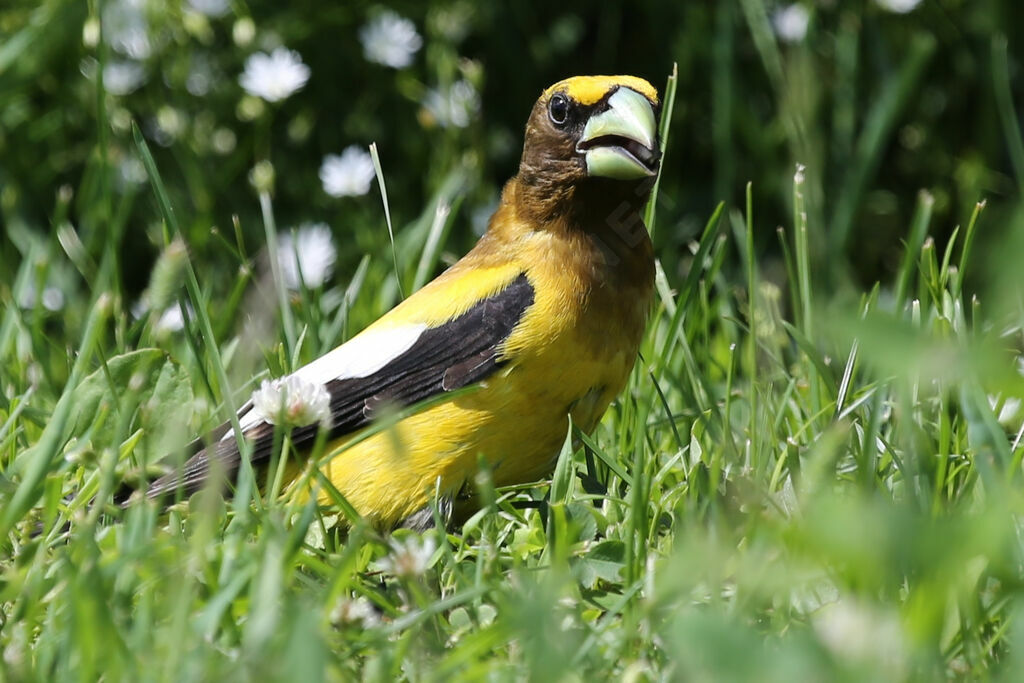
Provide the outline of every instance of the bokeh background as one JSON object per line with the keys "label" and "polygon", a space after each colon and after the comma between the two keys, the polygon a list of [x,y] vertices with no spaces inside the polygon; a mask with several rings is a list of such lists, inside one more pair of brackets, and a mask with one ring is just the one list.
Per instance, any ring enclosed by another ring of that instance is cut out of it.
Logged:
{"label": "bokeh background", "polygon": [[[47,240],[64,221],[73,226],[87,255],[98,260],[106,243],[115,240],[127,291],[141,292],[163,241],[158,216],[130,133],[134,121],[149,140],[199,266],[238,262],[210,231],[233,232],[232,217],[254,251],[262,244],[263,226],[250,172],[261,159],[272,162],[274,211],[282,230],[305,223],[326,222],[339,246],[335,275],[347,278],[362,255],[386,248],[388,237],[377,190],[339,198],[327,193],[319,176],[325,157],[377,142],[396,231],[428,212],[440,194],[455,207],[448,244],[468,248],[485,224],[503,182],[516,171],[525,117],[542,87],[571,74],[620,72],[641,75],[661,88],[677,63],[679,87],[664,171],[657,241],[665,266],[686,270],[685,248],[718,202],[741,206],[746,182],[753,182],[760,250],[772,255],[779,248],[774,226],[791,223],[793,164],[806,164],[808,212],[823,282],[832,287],[888,280],[896,268],[920,189],[934,197],[932,232],[941,238],[966,220],[978,200],[988,201],[989,227],[980,232],[982,245],[998,242],[1002,219],[1020,198],[1024,160],[1016,111],[1024,111],[1022,49],[1011,28],[1024,26],[1024,6],[1012,0],[855,0],[785,3],[750,0],[719,2],[490,3],[456,2],[268,2],[108,0],[7,0],[0,11],[0,263],[11,273],[34,240]],[[248,60],[284,46],[308,69],[304,85],[273,102],[246,91],[241,81]],[[82,273],[52,273],[54,284],[72,298]]]}

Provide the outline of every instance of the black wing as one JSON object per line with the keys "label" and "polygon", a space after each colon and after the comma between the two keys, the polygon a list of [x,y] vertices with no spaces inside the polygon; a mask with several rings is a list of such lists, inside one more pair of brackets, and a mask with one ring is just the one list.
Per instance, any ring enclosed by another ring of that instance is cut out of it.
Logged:
{"label": "black wing", "polygon": [[[365,377],[329,380],[326,384],[331,400],[332,426],[329,437],[343,436],[367,425],[382,405],[408,406],[440,394],[461,388],[485,379],[505,362],[499,358],[501,345],[520,321],[524,312],[534,301],[534,291],[525,274],[521,274],[503,290],[481,301],[464,314],[441,326],[425,330],[411,347],[375,373]],[[230,430],[230,422],[214,430],[216,441],[198,451],[178,470],[157,479],[146,490],[146,497],[157,498],[176,490],[188,495],[200,489],[215,470],[233,480],[241,461],[236,438],[219,439]],[[246,430],[245,436],[253,445],[251,460],[254,466],[269,461],[273,447],[273,425],[262,421]],[[291,436],[295,447],[310,445],[317,435],[318,424],[292,429]],[[251,408],[251,401],[238,412],[241,419]]]}

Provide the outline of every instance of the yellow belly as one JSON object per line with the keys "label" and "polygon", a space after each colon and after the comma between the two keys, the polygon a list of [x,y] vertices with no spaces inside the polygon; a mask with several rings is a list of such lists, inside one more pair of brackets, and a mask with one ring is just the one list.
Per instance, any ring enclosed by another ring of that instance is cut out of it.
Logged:
{"label": "yellow belly", "polygon": [[[587,234],[541,231],[518,238],[515,249],[525,265],[507,267],[515,261],[482,243],[473,252],[431,285],[431,302],[481,297],[475,289],[470,297],[463,289],[494,276],[485,276],[488,259],[495,259],[512,273],[526,272],[535,291],[535,299],[501,349],[505,364],[478,388],[417,413],[347,449],[348,436],[329,445],[321,470],[359,513],[380,528],[390,528],[427,506],[435,494],[454,497],[473,479],[480,454],[490,463],[496,486],[534,481],[550,472],[567,432],[569,414],[581,429],[591,431],[625,383],[634,362],[653,293],[653,262],[647,237],[615,264],[604,265],[605,254]],[[427,315],[410,301],[402,315]],[[331,496],[321,492],[320,501],[329,505]],[[626,267],[635,262],[639,269],[635,274]]]}
{"label": "yellow belly", "polygon": [[[480,454],[490,463],[496,486],[533,481],[549,473],[566,435],[569,413],[577,425],[588,431],[593,428],[624,383],[635,358],[622,352],[586,357],[586,350],[570,342],[559,348],[501,369],[479,388],[423,410],[345,450],[346,436],[328,447],[321,470],[366,520],[381,528],[390,528],[425,507],[436,494],[454,497],[473,479]],[[320,501],[328,505],[330,496],[321,491]]]}

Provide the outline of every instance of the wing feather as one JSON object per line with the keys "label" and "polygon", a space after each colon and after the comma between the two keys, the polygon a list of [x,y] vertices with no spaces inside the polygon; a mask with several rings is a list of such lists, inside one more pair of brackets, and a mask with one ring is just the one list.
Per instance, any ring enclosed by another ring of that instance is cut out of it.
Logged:
{"label": "wing feather", "polygon": [[[411,333],[407,327],[378,346],[361,341],[351,347],[359,354],[369,354],[372,358],[361,360],[349,352],[349,346],[360,337],[295,372],[309,382],[323,378],[325,371],[338,371],[324,383],[330,395],[331,424],[330,439],[351,433],[367,425],[383,405],[409,406],[446,392],[453,391],[483,380],[510,359],[502,356],[503,344],[534,300],[534,290],[525,274],[521,274],[495,294],[481,300],[466,312],[437,327],[420,326]],[[233,480],[241,461],[237,443],[231,432],[229,422],[212,432],[218,440],[195,453],[181,468],[154,481],[145,492],[148,498],[158,498],[176,490],[188,495],[200,489],[216,469]],[[268,462],[272,456],[274,428],[252,412],[250,401],[239,414],[245,437],[253,446],[251,460],[254,465]],[[291,430],[292,441],[297,448],[310,445],[320,428],[315,424]],[[381,352],[393,354],[388,360],[381,361]]]}

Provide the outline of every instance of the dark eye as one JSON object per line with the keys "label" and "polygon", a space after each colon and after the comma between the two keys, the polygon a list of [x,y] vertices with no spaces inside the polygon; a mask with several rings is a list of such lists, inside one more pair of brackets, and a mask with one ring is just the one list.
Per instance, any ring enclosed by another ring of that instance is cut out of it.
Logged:
{"label": "dark eye", "polygon": [[569,101],[564,95],[556,94],[549,100],[549,117],[554,124],[558,126],[564,125],[568,119],[569,113]]}

